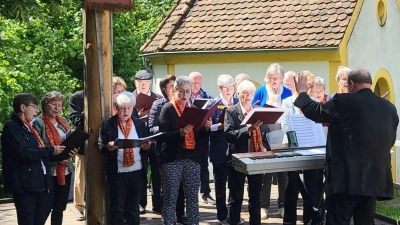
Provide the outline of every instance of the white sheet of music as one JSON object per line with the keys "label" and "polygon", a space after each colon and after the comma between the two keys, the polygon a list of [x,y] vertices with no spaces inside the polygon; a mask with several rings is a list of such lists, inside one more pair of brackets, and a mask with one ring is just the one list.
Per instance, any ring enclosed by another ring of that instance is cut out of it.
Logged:
{"label": "white sheet of music", "polygon": [[322,125],[323,124],[318,124],[313,121],[308,119],[302,114],[291,114],[286,116],[288,131],[295,131],[298,143],[298,147],[322,146],[326,145],[326,139]]}

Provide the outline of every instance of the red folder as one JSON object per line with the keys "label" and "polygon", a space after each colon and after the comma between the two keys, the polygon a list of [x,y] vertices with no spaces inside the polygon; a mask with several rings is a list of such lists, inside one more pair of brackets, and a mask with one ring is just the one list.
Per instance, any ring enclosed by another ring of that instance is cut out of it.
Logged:
{"label": "red folder", "polygon": [[139,110],[143,109],[145,110],[149,110],[151,107],[153,103],[156,99],[157,98],[140,93],[136,98],[136,104],[135,108],[137,108]]}
{"label": "red folder", "polygon": [[224,123],[225,112],[227,108],[223,109],[223,111],[221,113],[219,118],[217,122],[220,123],[224,124],[222,123]]}
{"label": "red folder", "polygon": [[258,121],[259,120],[263,122],[263,124],[276,124],[281,122],[281,120],[285,118],[289,111],[289,109],[279,108],[274,108],[256,107],[258,108],[253,108],[244,119],[242,123],[242,125],[247,124],[252,124]]}
{"label": "red folder", "polygon": [[178,121],[177,122],[176,127],[178,128],[182,128],[190,124],[194,126],[193,130],[198,130],[205,125],[205,124],[208,119],[213,117],[220,101],[220,100],[213,104],[209,109],[202,109],[186,107],[183,112]]}

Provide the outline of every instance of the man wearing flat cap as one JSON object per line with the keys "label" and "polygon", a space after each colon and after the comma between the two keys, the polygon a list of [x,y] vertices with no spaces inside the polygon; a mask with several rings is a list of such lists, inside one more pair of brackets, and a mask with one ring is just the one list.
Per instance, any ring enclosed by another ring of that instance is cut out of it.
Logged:
{"label": "man wearing flat cap", "polygon": [[[141,70],[136,73],[135,77],[135,81],[136,90],[132,93],[137,97],[141,93],[158,99],[163,97],[162,96],[151,91],[150,88],[152,83],[153,75],[145,70]],[[140,202],[140,213],[142,214],[146,212],[145,209],[147,205],[147,182],[145,182],[142,188],[142,192]],[[148,159],[144,159],[147,165],[144,165],[146,172],[149,164],[158,163],[157,156],[155,152],[154,146],[152,146],[150,150],[149,154],[146,155]],[[139,109],[138,116],[143,117],[149,114],[150,109]],[[158,177],[153,177],[157,174],[152,175],[152,179],[160,179],[159,174]]]}

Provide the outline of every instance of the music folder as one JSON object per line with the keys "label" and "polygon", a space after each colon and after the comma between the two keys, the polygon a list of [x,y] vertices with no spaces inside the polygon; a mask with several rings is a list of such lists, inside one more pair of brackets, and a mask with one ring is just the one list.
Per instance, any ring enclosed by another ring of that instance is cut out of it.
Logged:
{"label": "music folder", "polygon": [[197,108],[201,109],[205,109],[207,106],[210,100],[212,101],[212,99],[198,98],[200,99],[195,99],[192,104]]}
{"label": "music folder", "polygon": [[220,116],[217,122],[220,123],[224,124],[222,123],[224,123],[225,112],[227,108],[224,108],[220,115]]}
{"label": "music folder", "polygon": [[65,148],[63,152],[59,155],[60,158],[67,159],[70,157],[69,154],[74,148],[77,148],[82,146],[90,136],[87,132],[79,130],[80,129],[75,129],[72,133],[70,130],[67,134],[67,138],[59,145],[65,146]]}
{"label": "music folder", "polygon": [[153,103],[156,99],[157,98],[140,93],[136,98],[136,104],[135,108],[137,108],[139,110],[143,109],[145,110],[149,110],[151,107]]}
{"label": "music folder", "polygon": [[119,149],[130,148],[134,148],[138,147],[142,144],[149,141],[153,141],[157,138],[156,137],[164,134],[164,132],[161,132],[154,135],[149,136],[141,138],[133,139],[116,139],[114,145],[118,146]]}
{"label": "music folder", "polygon": [[263,122],[263,124],[280,124],[281,122],[286,116],[289,112],[289,109],[283,108],[272,108],[260,107],[256,107],[251,110],[244,119],[241,124],[242,125],[248,124],[252,124],[258,121],[259,120]]}
{"label": "music folder", "polygon": [[217,108],[219,103],[222,100],[213,100],[215,101],[209,109],[192,108],[188,107],[185,108],[176,125],[177,128],[183,128],[188,125],[190,124],[194,126],[193,130],[198,130],[205,125],[206,122],[208,118],[212,118]]}

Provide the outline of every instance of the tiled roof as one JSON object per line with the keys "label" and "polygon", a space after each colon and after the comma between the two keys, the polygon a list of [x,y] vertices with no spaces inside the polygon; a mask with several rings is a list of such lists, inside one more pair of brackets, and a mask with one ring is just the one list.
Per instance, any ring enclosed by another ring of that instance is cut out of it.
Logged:
{"label": "tiled roof", "polygon": [[316,48],[338,46],[343,37],[358,0],[178,0],[167,16],[140,51],[147,53],[169,51],[220,50],[253,49],[303,48],[311,47]]}

